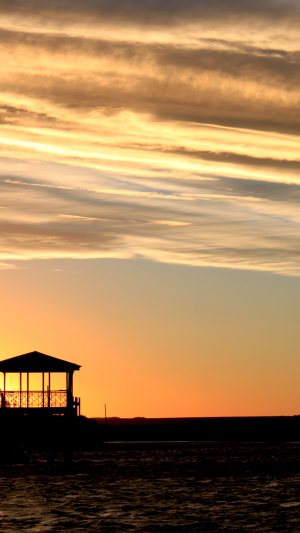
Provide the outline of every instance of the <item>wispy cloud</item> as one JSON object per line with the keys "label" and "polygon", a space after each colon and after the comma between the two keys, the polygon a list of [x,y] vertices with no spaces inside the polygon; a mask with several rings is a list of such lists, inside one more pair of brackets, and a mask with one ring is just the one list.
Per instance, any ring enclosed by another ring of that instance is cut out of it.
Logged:
{"label": "wispy cloud", "polygon": [[300,270],[298,246],[300,234],[298,207],[300,196],[299,30],[300,10],[297,1],[189,0],[185,1],[67,0],[59,5],[55,1],[29,0],[25,3],[12,0],[1,2],[0,39],[1,78],[0,83],[0,181],[1,203],[0,218],[0,261],[52,257],[147,257],[157,261],[263,270],[298,276]]}
{"label": "wispy cloud", "polygon": [[14,270],[19,269],[22,267],[9,263],[0,262],[0,270]]}

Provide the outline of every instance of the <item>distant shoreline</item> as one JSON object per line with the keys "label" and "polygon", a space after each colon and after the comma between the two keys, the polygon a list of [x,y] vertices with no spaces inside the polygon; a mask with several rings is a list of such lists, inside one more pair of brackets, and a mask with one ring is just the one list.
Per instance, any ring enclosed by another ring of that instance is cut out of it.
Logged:
{"label": "distant shoreline", "polygon": [[92,420],[96,420],[99,424],[120,425],[125,424],[138,425],[165,424],[188,423],[192,421],[209,421],[240,420],[258,420],[265,419],[263,420],[293,419],[299,417],[300,419],[300,415],[278,415],[266,416],[268,415],[254,416],[248,416],[212,417],[168,417],[154,418],[140,417],[124,418],[115,416],[111,417],[88,417]]}
{"label": "distant shoreline", "polygon": [[102,429],[104,441],[206,441],[235,441],[252,442],[257,441],[290,442],[300,441],[300,415],[293,416],[230,417],[150,418],[139,417],[131,418],[107,417],[97,417],[90,419],[97,422]]}

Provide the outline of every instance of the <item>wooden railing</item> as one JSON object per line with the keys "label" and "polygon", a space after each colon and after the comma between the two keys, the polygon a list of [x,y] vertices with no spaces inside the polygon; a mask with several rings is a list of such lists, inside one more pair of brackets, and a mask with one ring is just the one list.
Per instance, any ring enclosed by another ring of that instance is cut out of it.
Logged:
{"label": "wooden railing", "polygon": [[68,405],[68,392],[65,390],[60,390],[58,391],[45,391],[44,393],[41,391],[12,391],[0,392],[0,408],[66,408]]}

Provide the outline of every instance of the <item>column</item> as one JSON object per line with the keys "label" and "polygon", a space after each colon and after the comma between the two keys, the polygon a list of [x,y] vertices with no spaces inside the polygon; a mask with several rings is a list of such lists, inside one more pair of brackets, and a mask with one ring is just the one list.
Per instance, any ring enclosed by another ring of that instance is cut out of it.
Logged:
{"label": "column", "polygon": [[20,371],[20,402],[19,406],[21,409],[22,405],[22,374]]}
{"label": "column", "polygon": [[50,371],[48,374],[48,408],[50,408],[51,391],[51,380]]}
{"label": "column", "polygon": [[68,385],[67,392],[67,407],[68,409],[72,409],[73,405],[73,371],[71,371],[66,374],[68,374],[67,381]]}
{"label": "column", "polygon": [[70,372],[69,373],[69,390],[73,398],[73,371],[72,371]]}
{"label": "column", "polygon": [[4,371],[4,390],[2,400],[2,407],[6,407],[6,374]]}
{"label": "column", "polygon": [[27,371],[27,408],[29,408],[29,374]]}

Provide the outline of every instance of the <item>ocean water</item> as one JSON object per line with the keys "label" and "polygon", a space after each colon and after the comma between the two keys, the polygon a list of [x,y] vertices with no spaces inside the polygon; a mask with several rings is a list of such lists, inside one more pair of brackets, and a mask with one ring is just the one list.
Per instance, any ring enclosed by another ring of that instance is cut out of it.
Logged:
{"label": "ocean water", "polygon": [[114,443],[97,452],[76,452],[72,467],[64,467],[63,457],[59,455],[53,465],[47,464],[47,455],[42,453],[29,453],[30,463],[25,465],[0,466],[0,531],[5,533],[16,532],[126,532],[178,533],[183,532],[300,532],[300,443],[271,444],[261,443]]}

